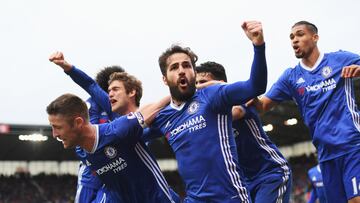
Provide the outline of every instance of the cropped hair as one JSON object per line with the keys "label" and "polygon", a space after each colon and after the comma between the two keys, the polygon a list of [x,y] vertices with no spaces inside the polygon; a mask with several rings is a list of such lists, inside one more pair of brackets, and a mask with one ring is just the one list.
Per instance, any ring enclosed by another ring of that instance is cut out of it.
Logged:
{"label": "cropped hair", "polygon": [[135,103],[138,108],[140,105],[140,101],[142,97],[142,84],[140,80],[139,80],[135,77],[125,72],[116,72],[112,74],[111,73],[110,78],[108,83],[109,85],[114,81],[122,81],[125,88],[127,94],[134,90],[136,91],[135,98]]}
{"label": "cropped hair", "polygon": [[314,24],[307,21],[300,21],[296,23],[291,27],[294,28],[296,26],[305,25],[309,30],[315,34],[318,34],[318,29]]}
{"label": "cropped hair", "polygon": [[50,115],[60,115],[65,117],[70,124],[72,124],[72,120],[74,117],[78,116],[82,117],[85,121],[89,122],[89,118],[88,109],[86,103],[79,97],[75,95],[68,93],[60,96],[53,101],[47,106],[46,110],[49,116]]}
{"label": "cropped hair", "polygon": [[166,76],[167,66],[167,61],[170,56],[176,53],[183,53],[189,56],[193,67],[194,69],[196,61],[197,63],[198,57],[189,47],[183,47],[179,45],[175,44],[173,44],[173,45],[160,55],[158,61],[162,75],[165,76]]}
{"label": "cropped hair", "polygon": [[227,78],[226,74],[225,69],[221,64],[215,62],[209,61],[207,62],[205,62],[196,67],[196,72],[199,73],[211,73],[214,78],[212,79],[218,80],[222,80],[225,82],[227,82]]}
{"label": "cropped hair", "polygon": [[112,66],[106,67],[100,70],[97,74],[95,78],[96,81],[103,90],[107,92],[108,90],[109,83],[108,82],[111,74],[115,72],[125,72],[125,71],[121,66],[117,66],[116,65]]}

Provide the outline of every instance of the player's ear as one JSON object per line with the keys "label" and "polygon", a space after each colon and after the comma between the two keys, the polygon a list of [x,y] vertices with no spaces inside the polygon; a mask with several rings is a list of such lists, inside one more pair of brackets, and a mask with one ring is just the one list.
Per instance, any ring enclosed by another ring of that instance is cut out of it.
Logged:
{"label": "player's ear", "polygon": [[82,117],[78,116],[76,118],[75,116],[74,123],[75,127],[80,128],[84,123],[84,119]]}
{"label": "player's ear", "polygon": [[319,39],[319,35],[318,34],[314,34],[313,37],[313,39],[316,43]]}
{"label": "player's ear", "polygon": [[167,80],[166,76],[163,75],[162,77],[164,84],[168,86]]}
{"label": "player's ear", "polygon": [[136,90],[134,89],[132,90],[128,93],[129,97],[134,97],[136,94]]}

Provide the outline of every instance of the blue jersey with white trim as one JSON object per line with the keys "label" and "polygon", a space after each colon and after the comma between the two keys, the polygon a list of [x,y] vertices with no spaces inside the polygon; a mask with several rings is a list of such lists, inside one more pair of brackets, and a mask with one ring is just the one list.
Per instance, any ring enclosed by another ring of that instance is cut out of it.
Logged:
{"label": "blue jersey with white trim", "polygon": [[215,110],[212,106],[212,102],[208,98],[211,94],[204,90],[196,92],[191,101],[184,103],[179,109],[170,104],[160,112],[156,120],[151,127],[159,127],[162,134],[166,136],[175,154],[178,164],[178,169],[180,174],[186,185],[186,191],[188,195],[194,198],[209,199],[219,202],[224,199],[230,199],[241,194],[243,199],[247,199],[247,192],[240,178],[237,158],[236,148],[231,128],[230,106]]}
{"label": "blue jersey with white trim", "polygon": [[295,100],[304,120],[305,124],[309,127],[313,143],[317,148],[320,162],[333,159],[360,148],[360,118],[358,109],[354,99],[354,91],[352,79],[345,79],[341,77],[342,67],[354,64],[360,65],[360,59],[359,55],[344,51],[336,52],[325,54],[323,58],[319,57],[318,64],[314,70],[311,71],[304,69],[300,63],[294,68],[287,69],[265,96],[274,101]]}
{"label": "blue jersey with white trim", "polygon": [[86,103],[88,107],[89,115],[90,119],[90,123],[95,124],[100,124],[108,122],[110,120],[108,115],[106,111],[104,110],[90,97],[91,98],[87,99]]}
{"label": "blue jersey with white trim", "polygon": [[313,190],[311,194],[310,201],[309,199],[308,203],[315,203],[318,198],[320,203],[326,203],[326,196],[323,181],[321,172],[319,164],[309,170],[308,172],[308,176],[311,181],[312,186]]}
{"label": "blue jersey with white trim", "polygon": [[96,141],[92,152],[87,152],[82,149],[77,150],[77,154],[82,160],[102,181],[106,190],[106,194],[113,199],[117,199],[124,202],[137,202],[141,203],[146,202],[160,203],[164,202],[168,203],[172,201],[169,191],[169,187],[155,159],[151,154],[143,141],[140,140],[143,130],[140,124],[143,120],[135,112],[128,115],[120,117],[109,123],[102,124],[97,126]]}
{"label": "blue jersey with white trim", "polygon": [[[102,118],[101,114],[102,115],[106,115],[108,119],[109,120],[113,120],[118,117],[120,116],[120,115],[114,112],[112,112],[110,100],[108,95],[107,92],[102,89],[96,82],[96,81],[89,76],[84,72],[74,66],[73,66],[71,70],[64,72],[69,75],[73,81],[81,87],[91,96],[91,100],[90,107],[95,108],[94,109],[94,115],[93,115],[95,118],[95,114],[100,114],[98,118]],[[90,108],[89,113],[91,114],[90,110],[93,110]]]}
{"label": "blue jersey with white trim", "polygon": [[[93,173],[90,168],[88,168],[82,161],[79,165],[78,176],[78,180],[77,184],[79,189],[79,185],[82,185],[96,190],[100,188],[103,184],[96,174]],[[76,153],[78,153],[77,151],[81,149],[78,147],[76,147]]]}
{"label": "blue jersey with white trim", "polygon": [[288,180],[290,176],[290,169],[286,160],[275,145],[269,138],[262,128],[262,124],[256,111],[255,107],[248,107],[242,106],[243,110],[245,110],[245,115],[242,119],[233,121],[233,127],[237,148],[239,164],[241,170],[244,174],[244,177],[247,182],[251,182],[257,179],[260,179],[274,173],[278,173],[283,174],[284,181]]}
{"label": "blue jersey with white trim", "polygon": [[151,127],[159,129],[160,133],[166,136],[175,154],[178,164],[178,170],[186,186],[186,192],[188,196],[199,201],[227,202],[231,199],[238,199],[242,202],[246,202],[250,201],[245,186],[240,177],[235,142],[232,130],[232,124],[231,109],[233,105],[237,105],[243,103],[265,91],[267,80],[267,70],[265,56],[265,45],[254,47],[255,53],[251,71],[250,80],[243,82],[238,82],[231,84],[215,85],[196,91],[193,97],[179,107],[177,107],[172,103],[159,112]]}
{"label": "blue jersey with white trim", "polygon": [[[80,185],[91,188],[96,190],[100,188],[103,184],[93,172],[83,163],[84,164],[80,164],[78,174],[78,185],[77,190],[81,189],[84,187],[80,187]],[[93,124],[98,124],[105,123],[109,121],[109,119],[106,112],[102,110],[96,102],[91,98],[90,98],[86,101],[89,111],[90,122]],[[76,192],[80,194],[80,190]],[[77,146],[76,150],[80,149]]]}

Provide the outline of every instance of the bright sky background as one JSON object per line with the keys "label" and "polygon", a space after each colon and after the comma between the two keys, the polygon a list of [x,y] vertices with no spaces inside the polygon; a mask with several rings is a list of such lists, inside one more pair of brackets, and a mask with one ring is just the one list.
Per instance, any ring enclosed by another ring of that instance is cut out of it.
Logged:
{"label": "bright sky background", "polygon": [[142,104],[154,101],[168,93],[167,87],[162,83],[160,71],[157,62],[158,56],[173,43],[181,43],[190,47],[199,57],[199,62],[212,60],[223,64],[227,70],[228,81],[244,80],[248,78],[253,54],[252,45],[243,32],[240,25],[245,20],[259,20],[263,22],[266,44],[266,50],[269,74],[268,79],[268,89],[286,68],[295,65],[298,61],[293,54],[289,38],[290,27],[297,21],[308,20],[318,26],[320,38],[319,45],[321,51],[328,52],[340,49],[360,53],[360,0],[303,0],[299,1],[287,0],[188,0],[177,1],[169,0],[104,0],[100,1],[90,0],[0,0],[0,123],[25,124],[48,124],[45,108],[55,98],[66,92],[74,93],[86,100],[87,94],[67,77],[60,68],[48,61],[48,57],[55,51],[62,51],[69,62],[93,76],[104,66],[120,65],[143,82],[144,92]]}

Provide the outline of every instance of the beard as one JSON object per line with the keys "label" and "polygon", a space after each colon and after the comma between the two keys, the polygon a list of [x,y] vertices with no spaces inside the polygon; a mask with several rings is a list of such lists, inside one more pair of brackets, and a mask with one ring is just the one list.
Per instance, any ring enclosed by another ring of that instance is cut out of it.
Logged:
{"label": "beard", "polygon": [[186,91],[182,92],[179,87],[175,84],[169,84],[169,88],[171,95],[175,100],[180,102],[184,102],[188,100],[194,95],[196,88],[195,83],[195,79],[189,81],[188,88],[187,87]]}

